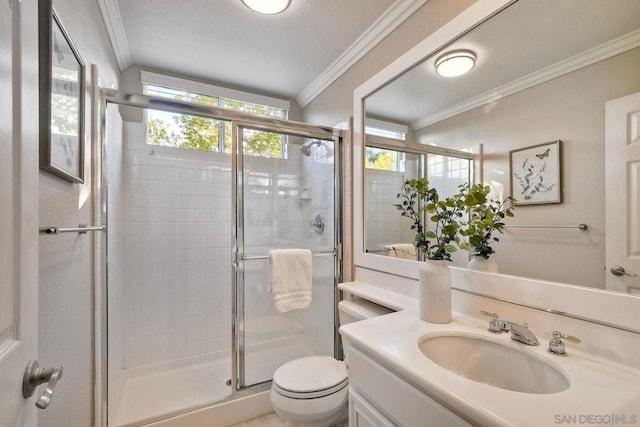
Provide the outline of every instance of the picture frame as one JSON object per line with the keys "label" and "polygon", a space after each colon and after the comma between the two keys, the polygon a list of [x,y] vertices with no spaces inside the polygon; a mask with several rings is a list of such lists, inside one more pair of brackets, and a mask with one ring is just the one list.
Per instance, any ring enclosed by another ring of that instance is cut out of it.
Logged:
{"label": "picture frame", "polygon": [[561,140],[554,141],[509,151],[511,196],[517,200],[517,206],[547,204],[556,204],[562,202],[562,161]]}
{"label": "picture frame", "polygon": [[85,105],[85,90],[86,76],[85,64],[55,11],[50,0],[38,0],[39,41],[39,123],[40,165],[42,169],[73,183],[84,183]]}

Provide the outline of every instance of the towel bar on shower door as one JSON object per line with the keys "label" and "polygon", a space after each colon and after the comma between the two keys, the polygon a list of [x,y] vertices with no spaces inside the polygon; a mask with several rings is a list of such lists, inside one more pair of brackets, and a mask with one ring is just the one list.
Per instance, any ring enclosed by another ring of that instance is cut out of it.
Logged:
{"label": "towel bar on shower door", "polygon": [[60,227],[43,227],[39,229],[39,234],[56,235],[64,233],[69,233],[76,232],[80,234],[85,234],[90,231],[105,231],[107,226],[88,226],[84,224],[81,224],[77,227],[70,227],[66,228]]}
{"label": "towel bar on shower door", "polygon": [[[254,256],[246,256],[242,258],[243,261],[252,260],[264,260],[269,259],[269,255],[258,255]],[[330,251],[313,252],[311,256],[322,255],[335,254],[335,250]]]}

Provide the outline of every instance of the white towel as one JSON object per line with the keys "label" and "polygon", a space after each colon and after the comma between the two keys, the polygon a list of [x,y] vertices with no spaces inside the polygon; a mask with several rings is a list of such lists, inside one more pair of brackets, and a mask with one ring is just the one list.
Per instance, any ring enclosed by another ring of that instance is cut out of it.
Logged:
{"label": "white towel", "polygon": [[310,250],[306,249],[276,249],[269,252],[270,271],[271,276],[270,285],[275,308],[278,313],[286,312],[291,310],[305,308],[310,306],[312,297],[312,254]]}
{"label": "white towel", "polygon": [[399,243],[397,244],[389,245],[385,246],[388,256],[416,260],[416,254],[415,245],[408,243]]}

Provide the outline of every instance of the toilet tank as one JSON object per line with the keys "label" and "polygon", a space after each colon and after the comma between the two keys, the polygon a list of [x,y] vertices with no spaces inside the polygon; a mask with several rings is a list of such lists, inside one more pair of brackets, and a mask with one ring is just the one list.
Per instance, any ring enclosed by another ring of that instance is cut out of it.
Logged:
{"label": "toilet tank", "polygon": [[354,322],[387,314],[394,312],[395,311],[388,308],[358,297],[354,297],[350,299],[344,299],[338,303],[339,319],[340,325],[343,325]]}

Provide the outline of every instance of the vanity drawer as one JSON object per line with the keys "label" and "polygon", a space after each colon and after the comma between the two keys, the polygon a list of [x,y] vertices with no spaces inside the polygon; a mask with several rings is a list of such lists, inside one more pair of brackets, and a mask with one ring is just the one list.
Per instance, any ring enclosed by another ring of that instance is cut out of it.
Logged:
{"label": "vanity drawer", "polygon": [[353,390],[366,398],[377,409],[396,424],[405,427],[453,427],[472,426],[470,424],[425,394],[386,369],[358,350],[351,348],[349,352],[349,380],[350,386]]}
{"label": "vanity drawer", "polygon": [[392,421],[388,420],[386,416],[378,411],[375,407],[356,391],[352,388],[349,389],[349,427],[397,427]]}

